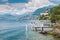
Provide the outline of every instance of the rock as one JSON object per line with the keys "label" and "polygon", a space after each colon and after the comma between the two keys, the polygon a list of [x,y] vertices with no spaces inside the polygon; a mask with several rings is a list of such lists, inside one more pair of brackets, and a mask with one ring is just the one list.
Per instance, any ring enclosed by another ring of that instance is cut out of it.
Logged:
{"label": "rock", "polygon": [[58,33],[54,33],[54,35],[55,37],[60,38],[60,34]]}
{"label": "rock", "polygon": [[42,31],[38,33],[44,34],[47,34],[47,31]]}

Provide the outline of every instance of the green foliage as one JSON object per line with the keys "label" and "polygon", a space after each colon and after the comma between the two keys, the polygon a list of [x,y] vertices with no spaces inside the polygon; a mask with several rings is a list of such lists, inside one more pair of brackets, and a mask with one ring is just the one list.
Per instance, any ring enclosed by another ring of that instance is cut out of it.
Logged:
{"label": "green foliage", "polygon": [[[51,21],[52,22],[56,23],[54,22],[59,21],[60,21],[60,5],[58,6],[57,6],[53,8],[48,12],[50,16],[49,18]],[[41,16],[37,19],[42,20],[46,20],[47,18],[43,15],[39,15]]]}
{"label": "green foliage", "polygon": [[53,35],[54,34],[53,31],[48,32],[49,35]]}
{"label": "green foliage", "polygon": [[50,16],[50,18],[51,22],[55,22],[56,21],[55,14],[52,13]]}
{"label": "green foliage", "polygon": [[60,19],[60,15],[57,15],[56,17],[59,22]]}
{"label": "green foliage", "polygon": [[55,22],[60,20],[60,5],[55,7],[52,9],[52,12],[50,12],[50,18],[51,22]]}
{"label": "green foliage", "polygon": [[46,20],[46,17],[44,15],[40,15],[39,20]]}
{"label": "green foliage", "polygon": [[53,13],[55,13],[55,15],[60,15],[60,6],[57,6],[53,8]]}

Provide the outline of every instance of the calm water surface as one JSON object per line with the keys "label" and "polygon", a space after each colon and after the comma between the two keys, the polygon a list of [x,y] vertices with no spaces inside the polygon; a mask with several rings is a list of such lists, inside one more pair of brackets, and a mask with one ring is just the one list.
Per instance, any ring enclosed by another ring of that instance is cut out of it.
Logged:
{"label": "calm water surface", "polygon": [[30,26],[27,27],[28,28],[26,32],[26,26],[25,23],[21,22],[23,23],[19,22],[14,21],[16,22],[6,21],[1,21],[0,24],[0,40],[58,40],[60,39],[56,39],[51,35],[44,35],[37,33],[39,32],[32,31]]}

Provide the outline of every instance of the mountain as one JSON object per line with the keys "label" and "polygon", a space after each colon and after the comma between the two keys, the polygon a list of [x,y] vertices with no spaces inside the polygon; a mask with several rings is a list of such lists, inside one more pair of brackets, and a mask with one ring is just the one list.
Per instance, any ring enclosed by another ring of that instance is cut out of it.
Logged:
{"label": "mountain", "polygon": [[50,6],[52,5],[45,7],[37,9],[34,13],[33,15],[38,15],[36,16],[40,15],[40,13],[44,12],[48,9],[53,8],[55,6]]}
{"label": "mountain", "polygon": [[9,13],[8,14],[4,14],[0,15],[0,20],[27,20],[36,19],[40,14],[40,13],[44,12],[48,9],[55,7],[53,6],[49,6],[41,8],[40,8],[36,10],[33,12],[28,12],[22,15],[13,15]]}

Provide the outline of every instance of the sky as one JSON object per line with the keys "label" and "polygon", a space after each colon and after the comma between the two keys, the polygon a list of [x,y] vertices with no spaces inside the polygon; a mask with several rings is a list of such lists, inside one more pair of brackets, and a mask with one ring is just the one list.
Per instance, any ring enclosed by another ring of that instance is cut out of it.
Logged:
{"label": "sky", "polygon": [[60,4],[60,0],[48,0],[51,2],[56,4]]}
{"label": "sky", "polygon": [[10,3],[20,3],[18,2],[22,3],[26,3],[30,0],[9,0]]}
{"label": "sky", "polygon": [[45,6],[51,5],[55,5],[57,4],[53,3],[53,0],[0,0],[0,14],[4,14],[7,13],[20,15],[25,14],[23,13],[33,12],[39,8],[41,8]]}
{"label": "sky", "polygon": [[9,3],[26,3],[30,1],[28,0],[0,0],[0,4],[4,4],[8,2]]}

